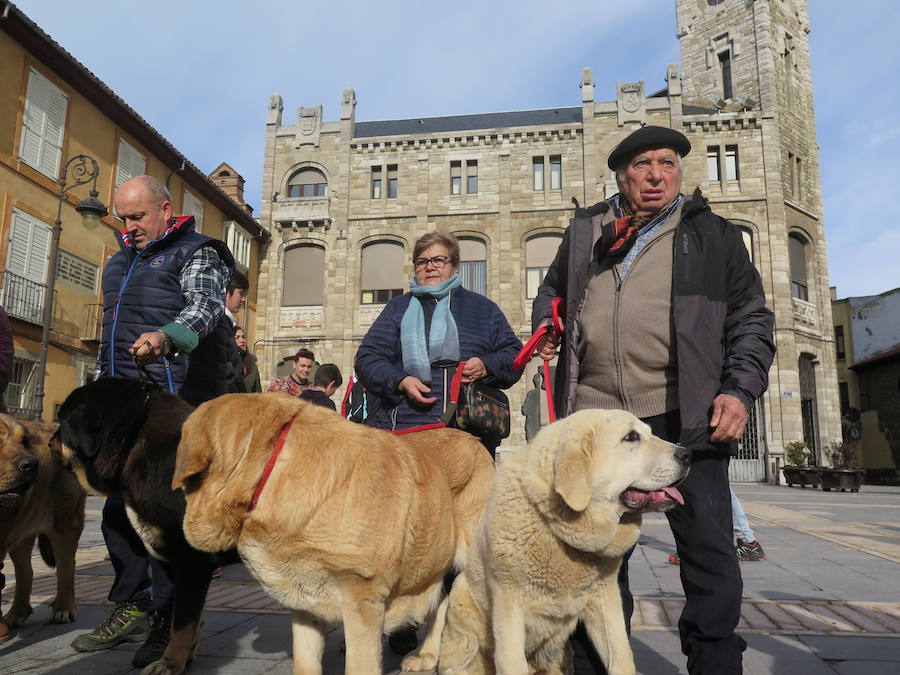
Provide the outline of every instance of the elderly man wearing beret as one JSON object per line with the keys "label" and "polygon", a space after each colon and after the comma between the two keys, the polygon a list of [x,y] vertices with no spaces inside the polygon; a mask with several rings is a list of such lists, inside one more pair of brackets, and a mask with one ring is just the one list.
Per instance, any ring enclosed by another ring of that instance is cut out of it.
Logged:
{"label": "elderly man wearing beret", "polygon": [[[666,512],[676,542],[686,602],[678,626],[690,674],[740,674],[745,641],[734,632],[740,617],[742,581],[732,537],[728,462],[748,420],[748,411],[767,386],[767,374],[774,355],[772,312],[766,308],[761,278],[751,262],[738,228],[712,212],[698,189],[691,197],[682,194],[682,159],[692,149],[687,138],[675,130],[647,125],[629,135],[609,154],[608,167],[615,172],[619,193],[593,207],[577,210],[532,307],[534,329],[549,322],[553,297],[562,297],[566,310],[566,330],[556,372],[556,408],[564,415],[585,408],[625,409],[645,421],[656,435],[692,450],[690,474],[679,487],[686,503]],[[581,628],[575,639],[575,673],[604,673],[603,667]],[[619,578],[627,624],[633,610],[626,557]],[[548,360],[556,356],[559,338],[544,343],[539,355]]]}

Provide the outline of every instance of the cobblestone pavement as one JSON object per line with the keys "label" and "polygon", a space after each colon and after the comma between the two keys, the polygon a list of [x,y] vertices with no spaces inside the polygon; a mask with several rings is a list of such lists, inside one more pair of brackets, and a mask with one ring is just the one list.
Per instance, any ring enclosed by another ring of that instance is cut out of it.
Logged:
{"label": "cobblestone pavement", "polygon": [[[745,655],[745,673],[789,675],[845,674],[900,675],[900,530],[900,488],[867,486],[858,494],[759,485],[735,486],[767,555],[764,561],[742,563],[745,598],[739,630],[751,645]],[[76,595],[79,606],[78,621],[62,626],[46,625],[47,604],[54,594],[55,579],[36,555],[32,621],[0,649],[0,672],[109,674],[134,672],[129,665],[134,645],[94,654],[77,654],[68,646],[74,636],[95,626],[105,613],[112,572],[99,532],[101,499],[88,500],[88,520],[77,558]],[[290,628],[287,613],[267,595],[241,566],[230,567],[210,588],[200,646],[190,673],[290,673]],[[683,601],[677,567],[666,560],[675,547],[664,516],[646,517],[639,547],[632,559],[630,574],[636,601],[633,643],[639,672],[652,675],[673,675],[686,672],[675,629]],[[330,632],[325,659],[325,675],[342,673],[341,631]],[[397,672],[400,660],[385,649],[385,672]],[[14,582],[10,563],[6,565],[8,582],[3,597],[11,600]]]}

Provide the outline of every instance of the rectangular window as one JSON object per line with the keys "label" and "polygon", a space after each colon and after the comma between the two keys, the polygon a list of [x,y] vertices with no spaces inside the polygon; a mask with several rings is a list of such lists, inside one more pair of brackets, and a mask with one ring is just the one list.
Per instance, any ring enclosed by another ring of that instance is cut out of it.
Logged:
{"label": "rectangular window", "polygon": [[843,325],[839,325],[835,327],[835,337],[836,355],[837,359],[846,359],[844,329]]}
{"label": "rectangular window", "polygon": [[371,199],[382,199],[382,166],[373,166],[371,169]]}
{"label": "rectangular window", "polygon": [[839,382],[839,397],[841,414],[845,416],[850,407],[849,392],[848,382]]}
{"label": "rectangular window", "polygon": [[450,168],[450,195],[461,195],[461,161],[451,161]]}
{"label": "rectangular window", "polygon": [[544,191],[544,157],[533,157],[533,190],[538,191]]}
{"label": "rectangular window", "polygon": [[460,263],[460,276],[463,287],[470,291],[486,296],[486,261],[482,260],[480,261],[464,261]]}
{"label": "rectangular window", "polygon": [[718,55],[719,60],[722,85],[722,95],[725,100],[731,99],[733,94],[732,86],[731,57],[730,51],[726,50]]}
{"label": "rectangular window", "polygon": [[58,258],[57,279],[95,296],[99,266],[91,262],[64,250],[60,249]]}
{"label": "rectangular window", "polygon": [[537,295],[538,290],[549,268],[550,267],[534,267],[526,269],[526,299],[534,299]]}
{"label": "rectangular window", "polygon": [[738,145],[725,145],[725,178],[730,181],[739,180],[739,170]]}
{"label": "rectangular window", "polygon": [[146,159],[133,147],[125,141],[120,139],[117,161],[115,186],[118,187],[127,180],[136,176],[145,174],[146,166]]}
{"label": "rectangular window", "polygon": [[6,270],[4,275],[3,292],[0,301],[10,315],[34,323],[40,323],[42,317],[51,233],[51,228],[39,220],[17,209],[13,209]]}
{"label": "rectangular window", "polygon": [[561,157],[557,155],[558,156],[550,156],[550,190],[561,190]]}
{"label": "rectangular window", "polygon": [[720,148],[717,146],[707,146],[707,165],[708,181],[713,182],[718,182],[721,180],[720,173]]}
{"label": "rectangular window", "polygon": [[398,168],[396,164],[387,166],[388,186],[387,198],[397,198],[398,190]]}
{"label": "rectangular window", "polygon": [[23,118],[19,155],[24,162],[54,180],[58,178],[69,97],[35,69],[30,69]]}
{"label": "rectangular window", "polygon": [[403,294],[403,289],[379,289],[377,290],[363,290],[361,293],[361,304],[385,304],[391,300]]}
{"label": "rectangular window", "polygon": [[6,403],[9,414],[27,417],[33,412],[34,404],[35,377],[37,362],[19,357],[14,357],[10,373],[10,377],[5,396]]}
{"label": "rectangular window", "polygon": [[183,215],[193,215],[195,222],[195,231],[202,232],[204,213],[204,206],[202,201],[185,188],[183,202]]}
{"label": "rectangular window", "polygon": [[250,235],[234,221],[226,221],[226,244],[234,257],[237,263],[247,269],[249,269],[250,263],[251,245],[252,239]]}
{"label": "rectangular window", "polygon": [[474,194],[478,192],[478,165],[477,160],[467,160],[466,165],[466,190],[467,194]]}

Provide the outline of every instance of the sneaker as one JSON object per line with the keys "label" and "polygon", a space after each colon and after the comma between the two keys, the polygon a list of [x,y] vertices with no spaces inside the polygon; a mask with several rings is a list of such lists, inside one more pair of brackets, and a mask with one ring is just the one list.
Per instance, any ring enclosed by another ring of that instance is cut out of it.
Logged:
{"label": "sneaker", "polygon": [[388,642],[391,650],[395,655],[403,656],[415,650],[418,646],[418,639],[415,627],[409,626],[397,630],[389,635]]}
{"label": "sneaker", "polygon": [[667,559],[667,563],[675,565],[680,565],[680,559],[678,555],[676,554],[670,554]]}
{"label": "sneaker", "polygon": [[132,660],[132,665],[136,667],[144,667],[160,659],[163,655],[169,643],[171,631],[171,609],[167,611],[154,610],[150,616],[150,629],[143,644],[137,651]]}
{"label": "sneaker", "polygon": [[211,575],[212,579],[217,579],[221,577],[223,573],[223,568],[219,567],[213,570]]}
{"label": "sneaker", "polygon": [[110,611],[107,617],[99,626],[89,633],[83,634],[75,638],[71,645],[75,650],[83,652],[90,652],[108,649],[125,642],[140,642],[146,638],[148,630],[147,612],[136,602],[119,602]]}
{"label": "sneaker", "polygon": [[757,561],[765,559],[765,553],[758,541],[747,542],[747,541],[737,538],[736,551],[739,560],[744,561]]}

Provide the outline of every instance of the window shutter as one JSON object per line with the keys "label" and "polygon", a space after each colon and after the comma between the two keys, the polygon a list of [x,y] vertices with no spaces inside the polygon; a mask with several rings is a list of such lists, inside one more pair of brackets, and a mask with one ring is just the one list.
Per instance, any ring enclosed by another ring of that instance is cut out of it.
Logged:
{"label": "window shutter", "polygon": [[32,69],[29,76],[23,120],[22,136],[19,153],[21,158],[29,165],[55,180],[58,176],[68,100],[68,96],[37,71]]}
{"label": "window shutter", "polygon": [[13,209],[13,215],[7,268],[12,273],[40,284],[45,282],[46,278],[51,231],[50,227],[20,211]]}
{"label": "window shutter", "polygon": [[116,187],[118,187],[127,180],[134,177],[145,173],[146,161],[144,157],[133,147],[125,141],[120,139],[118,158],[117,162]]}
{"label": "window shutter", "polygon": [[203,202],[190,192],[185,189],[183,203],[183,215],[193,215],[195,219],[195,230],[202,233],[203,217]]}

